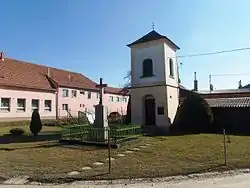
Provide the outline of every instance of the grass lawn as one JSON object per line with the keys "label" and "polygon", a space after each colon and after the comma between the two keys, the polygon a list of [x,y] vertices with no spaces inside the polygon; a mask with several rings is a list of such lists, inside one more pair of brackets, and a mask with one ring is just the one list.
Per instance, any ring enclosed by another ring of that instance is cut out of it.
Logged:
{"label": "grass lawn", "polygon": [[[250,137],[244,136],[230,136],[231,143],[228,146],[228,165],[224,167],[223,142],[223,135],[208,135],[204,134],[202,135],[170,136],[168,137],[141,137],[136,140],[125,145],[118,149],[112,149],[112,157],[116,158],[112,163],[112,173],[108,175],[108,163],[106,159],[108,155],[107,149],[100,149],[93,147],[87,147],[71,148],[64,146],[60,146],[55,142],[47,142],[24,144],[7,144],[13,151],[5,151],[0,149],[0,174],[4,177],[11,177],[15,175],[28,175],[34,178],[33,180],[59,181],[59,178],[68,177],[67,173],[71,171],[79,171],[82,173],[76,177],[87,179],[124,178],[147,177],[156,177],[215,170],[221,170],[239,168],[250,167]],[[122,153],[129,148],[138,147],[147,143],[152,144],[135,152],[122,157],[117,157],[116,153]],[[81,171],[82,166],[92,166],[94,169],[87,171]],[[98,161],[103,161],[105,165],[95,167],[92,163]]]}
{"label": "grass lawn", "polygon": [[[0,136],[5,134],[9,134],[10,129],[15,128],[22,128],[25,132],[25,134],[30,134],[29,123],[29,121],[17,121],[15,122],[0,122]],[[43,128],[41,132],[61,132],[61,127],[55,126],[43,126]]]}

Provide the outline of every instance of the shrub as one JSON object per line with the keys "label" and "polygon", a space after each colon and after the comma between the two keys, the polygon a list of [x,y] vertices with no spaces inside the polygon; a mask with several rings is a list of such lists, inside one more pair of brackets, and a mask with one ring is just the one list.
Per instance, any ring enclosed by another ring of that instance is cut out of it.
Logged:
{"label": "shrub", "polygon": [[108,119],[109,121],[120,120],[122,119],[122,115],[118,112],[112,112],[108,115]]}
{"label": "shrub", "polygon": [[11,134],[15,136],[20,136],[24,134],[25,132],[23,129],[19,128],[12,128],[10,131]]}
{"label": "shrub", "polygon": [[40,117],[38,110],[34,110],[32,114],[30,126],[30,131],[34,134],[32,135],[37,136],[38,134],[42,129],[42,125]]}
{"label": "shrub", "polygon": [[211,129],[211,125],[213,122],[213,116],[212,111],[206,100],[201,96],[196,93],[192,92],[187,95],[187,97],[178,109],[176,115],[173,125],[170,128],[170,132],[187,133],[194,133],[209,132]]}

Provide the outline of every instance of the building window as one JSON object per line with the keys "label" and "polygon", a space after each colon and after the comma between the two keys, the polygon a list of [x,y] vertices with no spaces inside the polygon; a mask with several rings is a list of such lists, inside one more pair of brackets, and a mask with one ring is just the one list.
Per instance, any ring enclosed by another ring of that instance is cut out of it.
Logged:
{"label": "building window", "polygon": [[170,57],[169,62],[169,70],[170,72],[169,73],[170,77],[174,77],[174,68],[173,61]]}
{"label": "building window", "polygon": [[114,98],[113,96],[109,96],[109,101],[113,102]]}
{"label": "building window", "polygon": [[116,97],[116,102],[119,102],[120,100],[120,98],[118,97]]}
{"label": "building window", "polygon": [[10,98],[1,98],[1,111],[4,111],[9,112],[10,110]]}
{"label": "building window", "polygon": [[127,98],[125,97],[124,96],[123,100],[126,104],[127,101]]}
{"label": "building window", "polygon": [[63,94],[63,97],[68,97],[68,89],[64,89],[62,90]]}
{"label": "building window", "polygon": [[142,77],[149,77],[153,76],[153,61],[150,59],[145,59],[143,62],[142,69],[142,73],[143,71]]}
{"label": "building window", "polygon": [[88,99],[91,99],[91,93],[92,92],[88,91]]}
{"label": "building window", "polygon": [[37,109],[35,110],[39,110],[39,100],[37,99],[32,99],[32,105],[31,109],[33,110]]}
{"label": "building window", "polygon": [[24,99],[17,99],[17,111],[20,112],[25,112],[25,107],[27,106],[25,104],[26,100]]}
{"label": "building window", "polygon": [[96,93],[97,100],[98,99],[100,98],[100,94],[98,93]]}
{"label": "building window", "polygon": [[76,98],[77,96],[77,90],[72,90],[72,98]]}
{"label": "building window", "polygon": [[82,90],[81,89],[80,94],[84,95],[86,93],[84,92],[86,91]]}
{"label": "building window", "polygon": [[51,100],[45,100],[44,105],[44,110],[47,111],[51,111],[52,109],[51,107],[52,105],[51,106],[52,102]]}
{"label": "building window", "polygon": [[68,111],[68,104],[62,104],[62,109]]}

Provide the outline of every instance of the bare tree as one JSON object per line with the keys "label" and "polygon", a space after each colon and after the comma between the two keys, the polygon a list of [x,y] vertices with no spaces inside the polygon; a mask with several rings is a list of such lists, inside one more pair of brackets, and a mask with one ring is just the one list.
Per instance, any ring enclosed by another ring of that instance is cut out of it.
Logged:
{"label": "bare tree", "polygon": [[125,83],[123,89],[121,91],[122,94],[125,95],[129,95],[129,98],[127,106],[127,112],[126,116],[125,121],[126,124],[130,124],[131,122],[131,98],[130,94],[131,82],[131,71],[127,71],[125,78],[124,76]]}
{"label": "bare tree", "polygon": [[124,76],[125,83],[121,92],[123,93],[121,94],[128,95],[130,90],[131,84],[131,71],[127,71],[125,78]]}

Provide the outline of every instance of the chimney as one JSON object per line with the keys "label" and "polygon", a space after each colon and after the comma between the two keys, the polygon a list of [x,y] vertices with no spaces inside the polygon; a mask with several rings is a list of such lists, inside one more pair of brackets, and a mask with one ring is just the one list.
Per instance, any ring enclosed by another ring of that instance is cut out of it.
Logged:
{"label": "chimney", "polygon": [[214,90],[214,88],[212,84],[210,84],[210,92]]}
{"label": "chimney", "polygon": [[242,84],[241,80],[237,83],[239,84],[238,89],[241,89],[242,88]]}
{"label": "chimney", "polygon": [[4,61],[4,54],[3,50],[0,54],[0,60],[3,61]]}
{"label": "chimney", "polygon": [[198,91],[198,81],[196,77],[196,72],[194,72],[194,91]]}
{"label": "chimney", "polygon": [[69,72],[68,77],[69,81],[71,81],[71,76]]}
{"label": "chimney", "polygon": [[51,75],[51,71],[49,66],[47,69],[47,75],[50,79]]}

